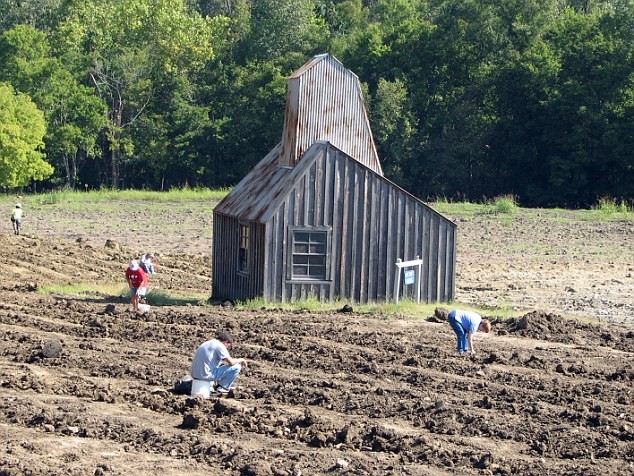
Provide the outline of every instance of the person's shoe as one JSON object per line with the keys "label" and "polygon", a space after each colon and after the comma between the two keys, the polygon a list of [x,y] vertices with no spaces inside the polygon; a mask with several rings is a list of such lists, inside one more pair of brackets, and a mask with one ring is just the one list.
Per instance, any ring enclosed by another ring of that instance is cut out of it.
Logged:
{"label": "person's shoe", "polygon": [[232,387],[228,388],[218,385],[215,389],[215,393],[222,395],[226,395],[230,393],[233,389]]}

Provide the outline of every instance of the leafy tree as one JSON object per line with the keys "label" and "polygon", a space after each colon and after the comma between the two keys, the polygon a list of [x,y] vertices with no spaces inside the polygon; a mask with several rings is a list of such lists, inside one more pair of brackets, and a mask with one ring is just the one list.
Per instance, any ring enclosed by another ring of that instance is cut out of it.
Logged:
{"label": "leafy tree", "polygon": [[60,28],[58,39],[60,49],[73,52],[79,58],[85,58],[92,83],[108,106],[108,135],[113,187],[119,187],[122,157],[133,157],[135,142],[129,130],[138,119],[146,113],[157,90],[155,81],[173,75],[186,75],[204,65],[213,55],[213,43],[216,29],[222,29],[226,23],[222,18],[212,21],[191,13],[183,0],[140,0],[74,1],[69,2],[69,17]]}
{"label": "leafy tree", "polygon": [[44,144],[43,139],[46,127],[43,113],[36,106],[27,95],[15,92],[11,86],[5,83],[0,83],[0,186],[10,188],[26,186],[33,180],[44,180],[53,174],[53,167],[44,160],[45,156],[42,150]]}
{"label": "leafy tree", "polygon": [[19,25],[4,32],[0,37],[0,79],[11,83],[16,89],[29,95],[45,114],[47,125],[46,141],[49,162],[56,165],[60,172],[65,172],[64,180],[67,186],[74,186],[78,176],[79,162],[84,158],[98,156],[97,141],[98,136],[105,126],[104,116],[105,112],[104,104],[94,95],[92,90],[80,84],[64,66],[61,60],[52,56],[50,46],[44,34],[30,26]]}
{"label": "leafy tree", "polygon": [[21,24],[28,25],[43,31],[48,31],[52,30],[60,19],[61,6],[64,0],[0,0],[0,11],[2,14],[0,17],[0,33],[13,27]]}
{"label": "leafy tree", "polygon": [[408,183],[409,165],[412,160],[416,142],[417,124],[410,108],[410,97],[403,81],[399,79],[392,82],[382,79],[379,82],[377,91],[372,103],[372,117],[375,124],[374,135],[379,144],[379,154],[382,159],[382,165],[385,175],[397,183],[404,184]]}
{"label": "leafy tree", "polygon": [[625,11],[587,13],[568,10],[553,21],[542,37],[523,53],[519,61],[505,68],[496,84],[499,95],[501,119],[495,134],[495,149],[509,186],[528,203],[542,205],[566,204],[573,205],[590,205],[600,196],[628,197],[632,191],[631,155],[624,150],[632,147],[631,108],[634,46],[630,15]]}
{"label": "leafy tree", "polygon": [[212,123],[209,133],[212,154],[211,161],[214,172],[221,185],[230,185],[236,183],[281,140],[287,81],[281,67],[273,62],[251,61],[247,65],[234,67],[224,72],[222,78],[210,93],[223,100],[214,103],[211,112]]}
{"label": "leafy tree", "polygon": [[252,0],[251,9],[249,34],[246,39],[248,45],[246,57],[264,60],[273,60],[293,52],[309,51],[319,43],[324,32],[321,24],[315,14],[312,0]]}
{"label": "leafy tree", "polygon": [[419,196],[441,195],[473,199],[513,192],[526,204],[588,204],[602,194],[627,199],[634,195],[633,137],[634,101],[634,4],[629,0],[204,0],[34,0],[30,2],[0,0],[0,80],[27,94],[45,115],[47,160],[58,170],[54,182],[161,188],[177,185],[227,185],[235,183],[281,138],[287,76],[315,53],[331,52],[362,79],[380,157],[387,176]]}

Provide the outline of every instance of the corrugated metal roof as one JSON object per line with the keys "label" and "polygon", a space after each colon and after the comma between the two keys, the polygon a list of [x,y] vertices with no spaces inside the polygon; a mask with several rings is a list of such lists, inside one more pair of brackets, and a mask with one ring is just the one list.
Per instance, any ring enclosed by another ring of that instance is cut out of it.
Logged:
{"label": "corrugated metal roof", "polygon": [[215,212],[252,221],[261,222],[261,216],[285,187],[286,183],[290,181],[288,178],[291,173],[291,168],[279,166],[278,159],[281,144],[278,144],[252,169],[214,209]]}
{"label": "corrugated metal roof", "polygon": [[[239,184],[215,207],[214,212],[248,221],[258,222],[264,224],[274,215],[278,208],[295,186],[315,159],[327,153],[327,148],[335,146],[325,141],[318,141],[311,146],[297,166],[293,167],[280,166],[277,159],[281,144],[279,144],[247,174]],[[378,173],[381,180],[420,203],[450,226],[456,226],[453,222],[434,210],[419,199]],[[344,156],[348,156],[350,161],[354,159],[344,152]]]}
{"label": "corrugated metal roof", "polygon": [[317,55],[291,75],[288,81],[288,87],[284,126],[280,156],[280,165],[294,166],[313,143],[320,140],[326,140],[379,175],[383,174],[373,139],[358,77],[330,54]]}
{"label": "corrugated metal roof", "polygon": [[[278,144],[268,155],[257,164],[215,208],[214,212],[260,223],[266,223],[278,207],[286,198],[295,185],[295,177],[301,177],[305,170],[310,164],[310,158],[297,167],[288,167],[279,165],[278,158],[281,144]],[[318,142],[307,156],[311,156],[325,149],[328,143]]]}

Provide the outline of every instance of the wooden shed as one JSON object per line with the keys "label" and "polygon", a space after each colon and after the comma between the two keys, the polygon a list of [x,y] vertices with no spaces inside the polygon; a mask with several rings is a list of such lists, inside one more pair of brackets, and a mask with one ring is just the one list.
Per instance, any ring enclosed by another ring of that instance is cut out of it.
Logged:
{"label": "wooden shed", "polygon": [[422,260],[414,285],[422,300],[429,302],[449,301],[455,297],[456,225],[383,176],[369,125],[358,78],[331,55],[318,55],[289,77],[283,139],[214,209],[212,295],[218,299],[244,300],[260,297],[270,301],[291,301],[313,295],[321,300],[345,299],[359,303],[393,300],[403,281],[397,261]]}

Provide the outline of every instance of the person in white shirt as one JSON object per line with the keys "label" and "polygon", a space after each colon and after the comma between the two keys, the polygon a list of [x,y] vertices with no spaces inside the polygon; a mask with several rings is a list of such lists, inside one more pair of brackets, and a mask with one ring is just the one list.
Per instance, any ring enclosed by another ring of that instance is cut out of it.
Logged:
{"label": "person in white shirt", "polygon": [[20,203],[17,203],[14,208],[12,212],[11,218],[14,234],[19,235],[20,231],[21,223],[23,215],[23,211]]}
{"label": "person in white shirt", "polygon": [[140,257],[139,263],[141,268],[148,274],[155,274],[156,270],[152,260],[156,257],[151,253],[146,253]]}

